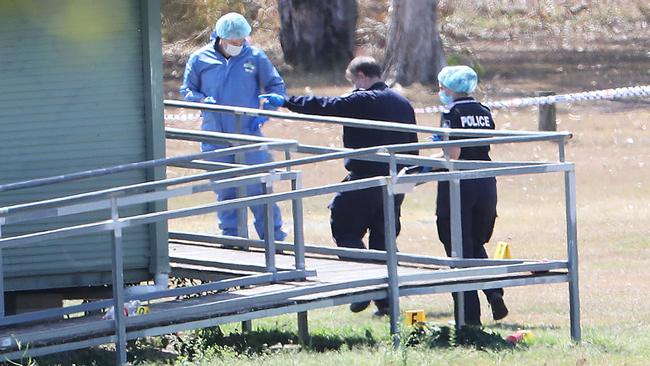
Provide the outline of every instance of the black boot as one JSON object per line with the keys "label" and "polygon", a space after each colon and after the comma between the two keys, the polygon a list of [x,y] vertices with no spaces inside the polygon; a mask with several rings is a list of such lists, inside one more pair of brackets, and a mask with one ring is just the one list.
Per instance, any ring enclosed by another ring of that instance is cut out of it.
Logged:
{"label": "black boot", "polygon": [[370,305],[370,301],[361,301],[363,302],[359,302],[351,303],[349,307],[349,308],[351,312],[356,313],[360,312],[364,310]]}
{"label": "black boot", "polygon": [[488,297],[488,301],[490,305],[492,311],[493,319],[496,321],[500,320],[504,318],[508,315],[508,310],[504,302],[502,294],[496,293],[491,293]]}

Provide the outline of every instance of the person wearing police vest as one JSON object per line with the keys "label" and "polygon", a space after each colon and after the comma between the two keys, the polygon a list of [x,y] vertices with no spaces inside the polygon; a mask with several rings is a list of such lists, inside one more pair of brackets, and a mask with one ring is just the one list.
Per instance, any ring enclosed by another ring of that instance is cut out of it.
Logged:
{"label": "person wearing police vest", "polygon": [[[346,77],[356,88],[351,92],[339,97],[293,96],[287,98],[277,94],[262,94],[259,98],[266,99],[266,103],[300,113],[364,119],[412,124],[416,123],[414,110],[408,100],[387,86],[381,78],[381,67],[372,57],[361,56],[353,59],[346,68]],[[362,239],[369,231],[369,249],[385,250],[385,241],[382,191],[379,186],[365,189],[339,193],[334,198],[330,205],[331,213],[330,221],[333,238],[338,246],[351,248],[366,249]],[[418,142],[416,133],[364,128],[343,127],[343,143],[345,147],[353,149],[385,145]],[[343,181],[351,181],[371,177],[389,175],[388,163],[375,162],[352,159],[346,159],[344,164],[348,174]],[[404,194],[395,195],[396,234],[399,234],[401,228],[399,218]],[[375,301],[377,309],[373,315],[380,316],[388,314],[388,302],[384,299]],[[350,304],[350,310],[356,313],[365,309],[370,305],[370,301]],[[404,167],[398,163],[398,170]],[[409,153],[417,154],[417,150]]]}
{"label": "person wearing police vest", "polygon": [[[461,214],[463,253],[463,258],[488,258],[487,253],[484,246],[491,238],[497,214],[497,190],[495,177],[461,180],[460,186],[461,196]],[[478,81],[477,73],[469,66],[446,66],[438,74],[440,101],[447,106],[448,112],[442,114],[440,126],[455,129],[495,129],[494,121],[489,108],[480,103],[470,95],[476,88]],[[438,182],[436,209],[438,235],[448,256],[451,256],[451,232],[449,182]],[[491,160],[489,154],[490,147],[488,146],[454,147],[445,149],[450,159],[457,160]],[[464,291],[465,323],[469,325],[481,325],[480,314],[480,304],[477,291]],[[508,310],[503,300],[503,288],[483,290],[492,309],[493,320],[500,320],[507,316]],[[453,293],[455,317],[458,322],[457,297],[459,293]],[[450,137],[450,140],[462,139],[464,137]],[[442,157],[445,153],[440,153],[435,157]]]}

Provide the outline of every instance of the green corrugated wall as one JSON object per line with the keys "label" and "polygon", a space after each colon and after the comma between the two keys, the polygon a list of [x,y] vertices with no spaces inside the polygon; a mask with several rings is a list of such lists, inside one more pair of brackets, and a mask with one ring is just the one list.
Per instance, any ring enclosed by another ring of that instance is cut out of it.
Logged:
{"label": "green corrugated wall", "polygon": [[[115,0],[0,0],[0,184],[26,180],[163,157],[162,109],[162,80],[151,80],[152,75],[160,75],[160,70],[150,70],[152,59],[158,61],[160,39],[150,40],[149,35],[159,36],[159,24],[147,17],[159,10],[157,1]],[[3,250],[5,291],[91,285],[110,283],[111,235],[106,233],[70,238]],[[125,280],[130,281],[151,279],[152,272],[165,268],[166,243],[159,227],[132,227],[125,231],[124,246]],[[0,206],[33,201],[116,186],[138,183],[162,175],[159,171],[136,171],[24,190],[0,193]],[[2,227],[3,237],[84,222],[90,219],[108,219],[110,212],[98,212],[92,215],[72,216],[56,220],[30,222]],[[119,211],[121,215],[150,212],[153,207],[143,205]]]}

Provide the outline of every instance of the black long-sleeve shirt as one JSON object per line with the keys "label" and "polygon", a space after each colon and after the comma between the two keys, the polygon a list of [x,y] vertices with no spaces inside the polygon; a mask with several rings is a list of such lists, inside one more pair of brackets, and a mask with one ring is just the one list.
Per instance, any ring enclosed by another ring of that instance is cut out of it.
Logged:
{"label": "black long-sleeve shirt", "polygon": [[[416,124],[415,114],[413,108],[406,98],[392,90],[383,82],[377,82],[366,90],[355,90],[348,94],[338,97],[292,96],[285,101],[285,107],[295,112],[319,115],[355,118],[410,124]],[[374,129],[349,127],[343,126],[343,139],[344,147],[351,148],[360,148],[394,144],[410,143],[418,141],[416,133]],[[346,159],[345,168],[356,177],[362,177],[381,176],[389,174],[389,168],[387,163],[372,162],[353,159]],[[417,155],[417,151],[408,153]]]}
{"label": "black long-sleeve shirt", "polygon": [[[441,117],[441,127],[445,127],[459,129],[486,129],[495,130],[495,124],[490,109],[477,101],[471,97],[464,97],[455,100],[448,113],[443,113]],[[491,160],[489,156],[490,146],[479,146],[465,147],[461,148],[460,160]],[[457,140],[467,138],[465,137],[454,137],[449,140]]]}

